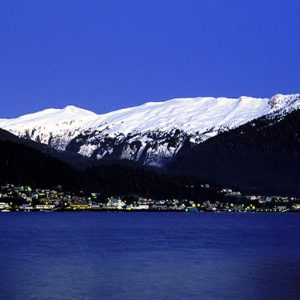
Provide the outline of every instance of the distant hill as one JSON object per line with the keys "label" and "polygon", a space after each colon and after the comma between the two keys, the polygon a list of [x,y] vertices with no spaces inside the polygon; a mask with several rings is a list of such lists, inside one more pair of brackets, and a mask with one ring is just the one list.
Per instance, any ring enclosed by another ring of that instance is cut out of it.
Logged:
{"label": "distant hill", "polygon": [[135,197],[140,196],[158,198],[219,199],[219,196],[215,187],[208,188],[203,186],[204,180],[195,177],[187,176],[178,176],[168,175],[158,172],[154,169],[145,168],[141,168],[137,163],[129,161],[103,161],[94,166],[83,170],[79,170],[54,157],[52,152],[47,154],[36,149],[36,145],[19,138],[4,130],[0,129],[0,184],[6,183],[23,184],[30,185],[34,187],[50,187],[60,185],[69,190],[82,190],[100,192],[103,197],[115,195],[122,195],[130,197]]}
{"label": "distant hill", "polygon": [[48,187],[58,185],[62,185],[67,188],[71,188],[79,183],[79,176],[78,172],[66,163],[48,154],[46,154],[26,144],[27,142],[15,136],[4,130],[0,129],[0,182],[5,183],[9,182],[14,183],[27,184],[38,187]]}
{"label": "distant hill", "polygon": [[201,176],[225,186],[233,186],[244,191],[255,193],[282,194],[299,196],[300,192],[300,111],[297,110],[285,115],[280,113],[276,116],[268,116],[257,119],[230,131],[222,133],[194,147],[190,144],[186,143],[179,152],[177,157],[169,167],[171,172]]}
{"label": "distant hill", "polygon": [[153,169],[146,169],[136,165],[116,162],[103,165],[102,162],[99,166],[88,169],[84,172],[85,177],[89,179],[88,187],[93,190],[97,190],[105,195],[139,195],[144,197],[160,199],[185,198],[193,200],[205,200],[209,199],[213,200],[217,200],[221,197],[217,192],[217,186],[204,187],[205,180],[194,176],[178,176],[170,174],[166,174]]}
{"label": "distant hill", "polygon": [[74,167],[81,170],[95,165],[96,161],[73,152],[69,151],[59,151],[45,144],[39,143],[29,139],[25,137],[21,138],[5,130],[1,129],[0,135],[0,139],[4,141],[8,141],[27,146],[36,150],[65,162]]}

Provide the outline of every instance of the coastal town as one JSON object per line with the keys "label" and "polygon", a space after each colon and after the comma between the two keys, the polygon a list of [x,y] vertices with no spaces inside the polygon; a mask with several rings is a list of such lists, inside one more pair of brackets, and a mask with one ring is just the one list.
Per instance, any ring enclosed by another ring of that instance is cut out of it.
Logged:
{"label": "coastal town", "polygon": [[186,199],[152,199],[140,197],[136,195],[129,197],[111,197],[103,198],[100,193],[87,193],[83,191],[76,192],[68,192],[63,190],[61,186],[49,189],[35,189],[29,186],[6,184],[0,187],[0,212],[52,212],[67,211],[71,212],[88,211],[92,212],[103,211],[156,211],[161,212],[165,211],[176,212],[300,212],[300,198],[277,196],[266,196],[244,195],[240,192],[229,189],[222,189],[218,191],[222,197],[223,201],[212,201],[208,199],[203,199],[203,201],[194,201]]}

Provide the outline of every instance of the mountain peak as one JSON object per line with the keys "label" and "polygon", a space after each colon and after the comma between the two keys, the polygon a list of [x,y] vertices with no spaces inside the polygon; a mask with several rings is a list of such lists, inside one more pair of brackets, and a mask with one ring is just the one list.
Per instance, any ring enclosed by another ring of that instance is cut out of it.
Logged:
{"label": "mountain peak", "polygon": [[300,94],[292,94],[288,95],[276,94],[268,101],[268,103],[273,111],[276,112],[282,113],[286,113],[292,110],[300,108]]}
{"label": "mountain peak", "polygon": [[73,110],[71,111],[75,110],[77,110],[81,109],[73,105],[68,105],[64,108],[62,109],[65,110]]}
{"label": "mountain peak", "polygon": [[88,115],[97,115],[93,112],[82,108],[77,107],[73,105],[68,105],[62,109],[60,110],[64,112],[76,113]]}

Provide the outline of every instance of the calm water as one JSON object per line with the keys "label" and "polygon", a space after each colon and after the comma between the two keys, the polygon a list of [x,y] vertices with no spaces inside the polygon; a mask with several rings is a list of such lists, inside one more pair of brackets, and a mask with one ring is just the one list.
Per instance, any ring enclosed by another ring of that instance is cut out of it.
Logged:
{"label": "calm water", "polygon": [[164,213],[20,213],[0,214],[0,299],[124,299],[291,299],[300,299],[300,214],[220,214]]}

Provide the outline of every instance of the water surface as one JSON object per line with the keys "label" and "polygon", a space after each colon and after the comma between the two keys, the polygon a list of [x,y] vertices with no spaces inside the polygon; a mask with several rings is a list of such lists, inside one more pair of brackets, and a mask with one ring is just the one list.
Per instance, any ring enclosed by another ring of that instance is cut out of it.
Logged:
{"label": "water surface", "polygon": [[60,299],[229,299],[300,299],[300,214],[269,214],[149,213],[10,213],[0,215],[0,285],[0,299]]}

